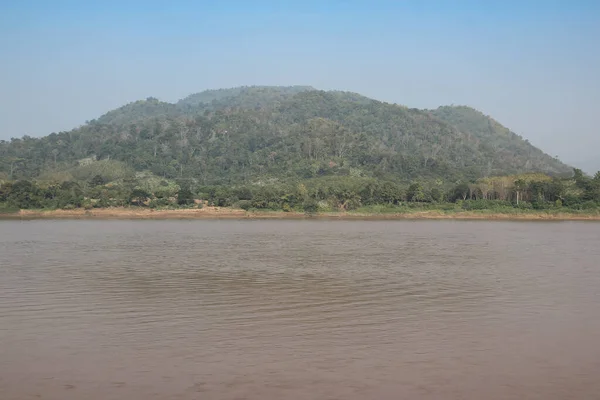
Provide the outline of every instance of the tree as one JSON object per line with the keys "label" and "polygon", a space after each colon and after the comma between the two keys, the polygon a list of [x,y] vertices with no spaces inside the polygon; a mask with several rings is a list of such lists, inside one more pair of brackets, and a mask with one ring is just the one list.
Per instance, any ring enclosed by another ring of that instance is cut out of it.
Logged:
{"label": "tree", "polygon": [[594,201],[600,203],[600,172],[597,172],[594,177],[587,186],[583,197],[587,200]]}
{"label": "tree", "polygon": [[39,188],[31,182],[27,180],[18,180],[11,187],[7,197],[8,203],[18,208],[24,209],[35,208],[40,208],[41,204],[39,194]]}
{"label": "tree", "polygon": [[587,190],[589,189],[589,185],[592,181],[589,177],[585,176],[581,169],[574,169],[574,178],[573,178],[577,187],[583,190]]}
{"label": "tree", "polygon": [[129,202],[134,205],[139,206],[144,206],[144,204],[148,199],[150,196],[150,194],[144,190],[139,188],[135,188],[131,193],[129,198]]}
{"label": "tree", "polygon": [[527,184],[523,179],[519,179],[514,182],[514,187],[516,194],[516,204],[519,205],[519,202],[520,196],[526,188]]}
{"label": "tree", "polygon": [[90,185],[94,187],[97,186],[102,186],[106,184],[106,181],[101,175],[97,174],[89,181]]}
{"label": "tree", "polygon": [[194,196],[192,192],[189,187],[190,186],[184,186],[179,189],[179,190],[177,194],[177,203],[180,205],[189,205],[194,203]]}
{"label": "tree", "polygon": [[238,204],[238,207],[246,211],[247,211],[251,208],[252,204],[251,201],[247,200],[240,200]]}
{"label": "tree", "polygon": [[251,200],[252,198],[252,192],[250,188],[246,186],[242,186],[237,188],[233,191],[235,196],[240,200]]}
{"label": "tree", "polygon": [[13,183],[11,182],[6,182],[1,184],[0,185],[0,202],[7,202],[12,192]]}
{"label": "tree", "polygon": [[430,196],[433,201],[438,202],[442,202],[444,199],[444,194],[439,188],[435,187],[433,187],[430,192]]}
{"label": "tree", "polygon": [[[250,183],[289,182],[321,176],[377,177],[381,182],[392,181],[396,184],[419,179],[424,182],[436,177],[446,181],[473,181],[487,174],[512,174],[532,170],[566,173],[568,168],[550,156],[546,155],[488,117],[468,107],[447,107],[425,111],[378,102],[356,94],[318,91],[306,88],[299,91],[286,88],[236,89],[192,95],[195,100],[171,104],[152,99],[130,103],[72,131],[57,133],[41,138],[24,138],[0,142],[0,171],[11,179],[20,178],[32,179],[49,170],[68,170],[76,175],[75,179],[88,182],[98,173],[109,183],[125,178],[99,167],[103,164],[122,163],[130,170],[140,172],[150,171],[160,177],[171,179],[195,177],[205,185],[224,185],[235,187]],[[398,202],[396,195],[389,202]]]}
{"label": "tree", "polygon": [[311,198],[307,198],[303,203],[303,209],[306,214],[313,214],[317,212],[318,210],[318,205],[317,201]]}
{"label": "tree", "polygon": [[387,181],[372,188],[375,190],[374,195],[374,199],[376,203],[389,204],[397,204],[401,202],[403,193],[400,187],[393,182]]}
{"label": "tree", "polygon": [[461,183],[460,183],[453,189],[451,197],[453,201],[459,200],[466,200],[468,195],[469,195],[470,189],[468,184],[463,182]]}
{"label": "tree", "polygon": [[558,179],[554,179],[547,183],[544,190],[547,200],[555,202],[559,200],[562,202],[565,194],[565,185],[563,181]]}
{"label": "tree", "polygon": [[416,202],[421,202],[426,201],[425,191],[424,190],[423,186],[419,183],[414,183],[409,186],[409,187],[407,191],[407,198],[409,201]]}
{"label": "tree", "polygon": [[9,159],[8,157],[9,169],[9,179],[14,179],[14,175],[19,166],[23,163],[24,163],[25,159],[24,158],[16,157],[10,157]]}
{"label": "tree", "polygon": [[576,182],[580,182],[584,180],[585,178],[585,176],[582,170],[577,168],[574,168],[573,171],[573,177]]}

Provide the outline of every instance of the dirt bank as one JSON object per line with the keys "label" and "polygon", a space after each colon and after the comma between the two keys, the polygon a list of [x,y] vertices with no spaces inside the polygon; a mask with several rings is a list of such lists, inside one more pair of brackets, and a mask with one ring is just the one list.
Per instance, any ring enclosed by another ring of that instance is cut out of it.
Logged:
{"label": "dirt bank", "polygon": [[595,220],[600,221],[600,215],[594,214],[550,213],[501,213],[479,212],[455,212],[447,213],[440,211],[418,211],[406,213],[391,213],[377,214],[349,212],[345,213],[322,213],[309,216],[303,213],[277,211],[249,212],[238,209],[214,207],[205,207],[201,209],[158,210],[138,208],[112,208],[85,210],[81,209],[71,210],[22,210],[16,213],[0,215],[0,218],[9,219],[145,219],[213,219],[217,218],[228,219],[303,219],[382,220],[420,219],[473,220],[525,220],[538,221]]}

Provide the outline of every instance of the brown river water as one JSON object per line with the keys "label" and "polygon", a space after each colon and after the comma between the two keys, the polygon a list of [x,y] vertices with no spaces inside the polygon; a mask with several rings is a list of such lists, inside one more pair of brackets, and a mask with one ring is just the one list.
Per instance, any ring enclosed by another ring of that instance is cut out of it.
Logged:
{"label": "brown river water", "polygon": [[568,222],[406,221],[254,221],[243,220],[145,221],[38,221],[0,221],[0,399],[106,400],[203,399],[349,399],[541,399],[600,399],[600,223]]}

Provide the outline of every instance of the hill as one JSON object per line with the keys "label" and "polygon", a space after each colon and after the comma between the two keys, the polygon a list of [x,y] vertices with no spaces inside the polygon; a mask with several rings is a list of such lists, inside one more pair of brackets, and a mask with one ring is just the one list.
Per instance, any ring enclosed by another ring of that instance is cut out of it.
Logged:
{"label": "hill", "polygon": [[198,93],[190,95],[176,103],[179,107],[192,108],[200,106],[204,108],[234,107],[242,107],[248,109],[267,107],[272,106],[298,93],[305,91],[316,90],[309,86],[293,86],[285,87],[263,86],[247,86],[227,89],[208,90]]}
{"label": "hill", "polygon": [[554,158],[546,154],[541,150],[533,146],[525,139],[503,126],[492,118],[470,107],[464,106],[443,106],[431,112],[433,116],[454,126],[461,131],[473,136],[479,140],[482,151],[496,153],[497,157],[489,164],[487,174],[492,175],[503,174],[509,168],[512,173],[527,171],[535,171],[553,174],[560,174],[565,172],[564,164],[560,163]]}
{"label": "hill", "polygon": [[232,184],[298,180],[334,176],[370,177],[400,182],[416,180],[469,181],[488,176],[535,172],[554,174],[570,174],[571,168],[544,153],[490,118],[468,107],[442,107],[434,111],[412,109],[378,101],[353,93],[319,91],[307,86],[277,87],[255,86],[204,92],[192,95],[174,104],[150,98],[125,105],[71,131],[56,133],[40,138],[27,137],[0,142],[0,176],[11,179],[66,180],[82,176],[82,169],[94,170],[94,164],[101,162],[104,179],[125,179],[120,175],[107,172],[106,163],[116,163],[114,169],[132,174],[143,172],[167,179],[189,178],[200,184]]}

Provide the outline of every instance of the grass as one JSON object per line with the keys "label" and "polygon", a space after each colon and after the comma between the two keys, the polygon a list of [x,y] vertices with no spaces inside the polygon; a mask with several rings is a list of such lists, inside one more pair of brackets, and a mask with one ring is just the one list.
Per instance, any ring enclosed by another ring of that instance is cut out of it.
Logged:
{"label": "grass", "polygon": [[18,208],[10,206],[0,204],[0,215],[7,214],[14,214],[19,212],[20,211]]}

